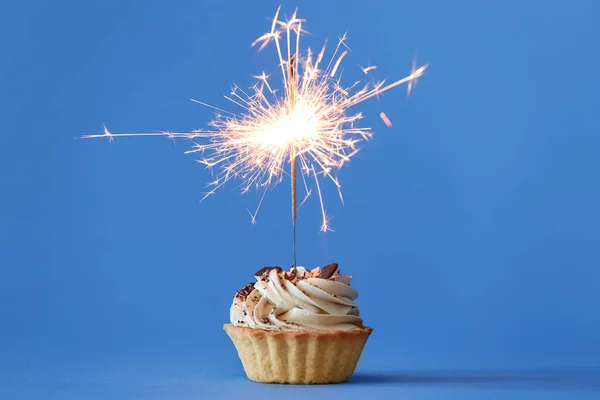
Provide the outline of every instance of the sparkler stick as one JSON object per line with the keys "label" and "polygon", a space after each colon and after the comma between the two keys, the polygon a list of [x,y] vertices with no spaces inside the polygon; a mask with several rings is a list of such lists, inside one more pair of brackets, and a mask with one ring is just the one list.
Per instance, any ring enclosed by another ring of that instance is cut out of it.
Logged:
{"label": "sparkler stick", "polygon": [[[295,147],[291,146],[291,190],[292,213],[293,227],[293,254],[294,268],[296,265],[297,256],[296,233],[297,209],[297,164]],[[294,67],[295,57],[293,54],[288,61],[288,73],[289,95],[290,112],[293,113],[295,98],[295,83],[294,85],[295,78]]]}

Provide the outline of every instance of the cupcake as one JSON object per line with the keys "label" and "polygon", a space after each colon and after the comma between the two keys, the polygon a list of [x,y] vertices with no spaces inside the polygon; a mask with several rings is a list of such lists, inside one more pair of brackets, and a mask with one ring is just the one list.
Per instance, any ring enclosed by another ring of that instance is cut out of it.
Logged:
{"label": "cupcake", "polygon": [[248,379],[259,382],[304,384],[335,383],[346,381],[351,377],[372,329],[364,325],[354,300],[358,297],[358,292],[350,286],[351,277],[340,273],[335,262],[324,267],[310,270],[300,267],[293,267],[285,272],[279,267],[264,267],[255,273],[256,282],[247,285],[236,292],[230,312],[230,323],[224,324],[224,329],[234,343]]}

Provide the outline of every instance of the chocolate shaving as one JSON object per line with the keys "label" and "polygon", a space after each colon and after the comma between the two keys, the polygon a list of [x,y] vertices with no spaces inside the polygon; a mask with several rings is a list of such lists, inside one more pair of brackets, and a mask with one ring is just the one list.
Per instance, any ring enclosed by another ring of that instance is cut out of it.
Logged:
{"label": "chocolate shaving", "polygon": [[318,278],[327,279],[334,275],[338,268],[338,264],[336,263],[330,263],[322,268]]}
{"label": "chocolate shaving", "polygon": [[237,291],[236,296],[237,298],[238,296],[241,300],[245,300],[250,293],[254,290],[254,283],[249,283],[249,284],[242,288]]}
{"label": "chocolate shaving", "polygon": [[292,281],[296,278],[297,274],[297,271],[295,267],[291,267],[293,268],[288,272],[285,273],[285,278],[290,281]]}
{"label": "chocolate shaving", "polygon": [[282,270],[282,268],[278,266],[267,266],[258,270],[254,275],[256,277],[260,277],[264,275],[268,275],[268,273],[272,270],[276,270],[279,272],[283,271]]}

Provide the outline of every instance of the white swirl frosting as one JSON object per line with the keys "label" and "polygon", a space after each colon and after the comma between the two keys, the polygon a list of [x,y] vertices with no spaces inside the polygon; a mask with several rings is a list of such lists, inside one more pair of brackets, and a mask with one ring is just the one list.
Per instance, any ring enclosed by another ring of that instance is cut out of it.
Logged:
{"label": "white swirl frosting", "polygon": [[350,286],[351,277],[340,273],[336,270],[334,274],[328,278],[319,277],[321,270],[317,268],[309,272],[301,266],[286,272],[278,268],[256,277],[257,281],[254,285],[250,285],[238,292],[234,298],[230,311],[230,320],[233,325],[269,330],[304,331],[326,331],[359,329],[363,327],[362,320],[359,315],[359,311],[354,301],[358,296],[358,292]]}

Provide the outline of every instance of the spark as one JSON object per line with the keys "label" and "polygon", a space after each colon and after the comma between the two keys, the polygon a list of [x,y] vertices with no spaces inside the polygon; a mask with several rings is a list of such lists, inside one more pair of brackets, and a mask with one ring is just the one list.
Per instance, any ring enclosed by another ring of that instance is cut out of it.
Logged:
{"label": "spark", "polygon": [[[418,81],[418,77],[416,77],[416,78],[409,81],[407,85],[407,94],[409,97],[411,93],[413,88],[416,87]],[[411,74],[415,74],[418,70],[417,68],[416,70],[416,61],[413,60],[411,71]],[[422,68],[424,67],[420,67],[419,69]],[[427,67],[427,65],[424,66]]]}
{"label": "spark", "polygon": [[377,68],[377,67],[373,65],[374,66],[370,66],[363,68],[361,68],[361,69],[366,76],[370,70],[371,71]]}
{"label": "spark", "polygon": [[387,127],[391,127],[392,125],[391,121],[390,120],[384,112],[381,112],[380,115],[380,117],[384,123]]}
{"label": "spark", "polygon": [[[325,208],[320,180],[329,180],[337,188],[340,199],[343,203],[341,187],[336,174],[359,150],[359,144],[372,136],[370,128],[357,126],[363,117],[362,112],[350,110],[360,103],[407,82],[409,94],[417,79],[423,75],[428,65],[418,67],[413,63],[410,75],[387,84],[383,81],[359,87],[360,81],[345,87],[336,76],[343,60],[349,52],[346,33],[339,40],[326,66],[322,66],[326,51],[326,43],[315,57],[311,49],[301,52],[300,38],[306,31],[302,28],[305,20],[298,17],[296,10],[290,19],[280,21],[280,7],[271,22],[271,29],[253,42],[252,46],[262,50],[271,43],[276,48],[282,83],[280,89],[273,89],[269,75],[264,72],[254,77],[257,81],[248,94],[236,85],[226,99],[242,109],[239,113],[221,109],[197,100],[192,100],[215,110],[216,116],[209,124],[209,128],[186,133],[161,132],[157,133],[111,133],[106,127],[102,134],[81,136],[84,138],[107,138],[112,141],[116,137],[139,136],[165,136],[172,138],[204,139],[194,143],[192,148],[186,152],[200,155],[200,162],[215,173],[215,178],[209,185],[209,190],[203,200],[233,179],[240,180],[242,194],[254,189],[264,191],[255,212],[249,212],[253,223],[267,190],[279,183],[288,175],[292,159],[297,161],[306,195],[301,206],[312,193],[307,183],[314,180],[322,217],[321,231],[331,230]],[[379,114],[387,126],[392,125],[385,113]],[[360,68],[366,74],[377,67]]]}
{"label": "spark", "polygon": [[[346,49],[340,56],[336,62],[330,74],[330,76],[332,79],[335,75],[339,66],[341,63],[344,57],[347,55],[348,51]],[[345,95],[348,96],[348,94]]]}

